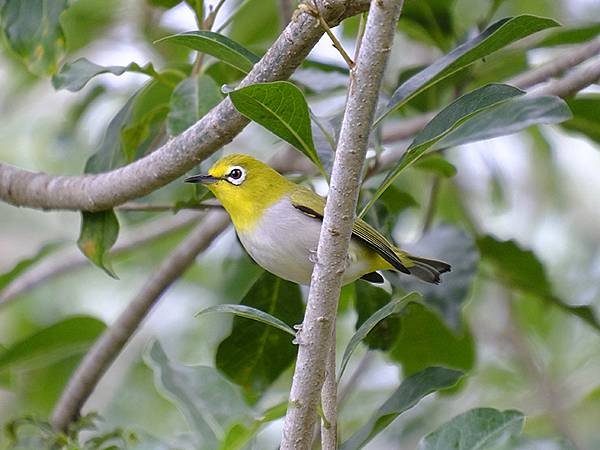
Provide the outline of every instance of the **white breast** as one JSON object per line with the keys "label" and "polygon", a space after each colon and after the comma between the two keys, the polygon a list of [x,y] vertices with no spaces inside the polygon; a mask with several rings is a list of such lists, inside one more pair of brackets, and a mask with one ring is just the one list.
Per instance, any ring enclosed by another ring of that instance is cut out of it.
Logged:
{"label": "white breast", "polygon": [[[255,227],[250,231],[238,233],[241,242],[252,258],[261,266],[268,271],[282,278],[301,284],[309,285],[312,272],[314,255],[317,247],[321,224],[320,220],[310,217],[293,207],[289,198],[286,197],[267,209]],[[349,258],[349,266],[344,274],[343,284],[353,281],[369,271],[368,263],[364,259],[366,250],[353,240],[350,245]]]}

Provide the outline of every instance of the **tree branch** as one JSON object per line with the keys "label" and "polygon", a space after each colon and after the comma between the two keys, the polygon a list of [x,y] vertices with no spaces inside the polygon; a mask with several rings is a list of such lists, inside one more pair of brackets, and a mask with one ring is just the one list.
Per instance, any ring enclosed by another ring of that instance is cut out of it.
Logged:
{"label": "tree branch", "polygon": [[52,414],[51,423],[55,429],[64,431],[73,420],[79,415],[81,408],[93,391],[102,376],[164,292],[175,280],[179,278],[194,261],[198,253],[206,249],[217,235],[221,233],[230,221],[224,211],[211,211],[200,225],[195,228],[163,262],[157,270],[114,323],[104,332],[85,356],[64,390]]}
{"label": "tree branch", "polygon": [[[43,173],[36,173],[0,163],[0,199],[14,205],[46,209],[69,209],[95,211],[108,209],[132,199],[145,195],[167,184],[185,173],[235,137],[248,124],[248,120],[236,111],[227,97],[199,121],[180,135],[170,141],[154,152],[130,164],[104,174],[75,176],[53,176]],[[316,18],[308,14],[299,14],[288,25],[262,59],[242,81],[240,86],[261,82],[275,81],[288,78],[301,63],[324,33]],[[323,0],[321,14],[331,27],[345,18],[365,11],[370,3],[366,0]]]}
{"label": "tree branch", "polygon": [[396,23],[399,17],[402,4],[402,0],[379,0],[371,2],[364,38],[349,89],[349,93],[332,172],[330,190],[327,200],[303,326],[298,335],[299,349],[287,413],[285,418],[281,450],[304,450],[310,448],[312,433],[320,391],[324,381],[326,360],[333,342],[333,332],[343,273],[346,267],[349,243],[354,220],[360,179],[374,113],[383,74],[392,45]]}
{"label": "tree branch", "polygon": [[600,38],[596,38],[584,44],[571,48],[549,62],[538,67],[527,71],[508,80],[507,83],[524,89],[545,81],[599,54],[600,52]]}
{"label": "tree branch", "polygon": [[[5,307],[19,296],[33,289],[49,279],[80,267],[88,266],[90,262],[79,250],[73,248],[50,255],[45,259],[13,280],[0,293],[0,308]],[[187,213],[181,212],[175,216],[164,217],[136,227],[120,239],[109,253],[112,257],[135,249],[164,236],[192,225],[201,219],[202,215],[197,213]]]}

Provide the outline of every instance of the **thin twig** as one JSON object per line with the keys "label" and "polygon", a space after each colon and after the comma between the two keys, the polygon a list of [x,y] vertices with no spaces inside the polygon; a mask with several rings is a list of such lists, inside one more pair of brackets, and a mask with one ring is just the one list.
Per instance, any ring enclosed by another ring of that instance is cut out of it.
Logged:
{"label": "thin twig", "polygon": [[[69,249],[48,256],[42,261],[17,277],[0,292],[0,308],[5,307],[17,298],[48,280],[75,269],[88,266],[90,263],[88,259],[82,255],[78,249]],[[123,235],[110,252],[110,256],[113,257],[141,247],[153,241],[190,226],[199,221],[202,215],[197,213],[188,213],[182,212],[174,216],[164,217],[136,227]]]}
{"label": "thin twig", "polygon": [[424,217],[422,229],[423,234],[427,232],[432,226],[435,215],[437,208],[437,204],[441,182],[440,176],[435,175],[432,182],[431,188],[426,211]]}
{"label": "thin twig", "polygon": [[333,333],[338,300],[345,268],[358,194],[360,177],[368,143],[369,131],[371,127],[383,74],[392,45],[396,25],[402,5],[402,0],[379,0],[371,2],[365,34],[351,85],[332,171],[330,190],[325,209],[303,326],[298,335],[299,349],[287,413],[284,422],[281,450],[306,450],[310,448],[316,415],[316,408],[325,376],[326,361],[333,343]]}
{"label": "thin twig", "polygon": [[144,286],[114,323],[104,332],[85,356],[68,383],[52,413],[51,423],[56,430],[65,431],[69,424],[79,416],[80,410],[91,394],[102,376],[115,358],[120,352],[167,288],[186,271],[201,251],[205,250],[215,237],[223,231],[229,222],[227,215],[221,211],[211,211],[206,217],[178,246],[163,262],[157,270],[148,280]]}
{"label": "thin twig", "polygon": [[508,80],[507,83],[524,89],[545,81],[599,54],[600,54],[600,37],[594,40],[567,50],[562,53],[551,61],[540,66],[527,71]]}
{"label": "thin twig", "polygon": [[336,357],[335,323],[331,340],[331,346],[327,358],[325,370],[325,378],[321,393],[321,401],[323,413],[321,424],[321,446],[322,450],[335,450],[338,448],[337,444],[338,430],[337,419],[338,415],[337,404],[338,406],[337,396]]}

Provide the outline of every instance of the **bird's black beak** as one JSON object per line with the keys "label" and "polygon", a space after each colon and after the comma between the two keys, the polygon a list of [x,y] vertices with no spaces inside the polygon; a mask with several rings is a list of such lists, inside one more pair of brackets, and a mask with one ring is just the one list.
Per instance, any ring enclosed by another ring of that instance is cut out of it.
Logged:
{"label": "bird's black beak", "polygon": [[187,178],[183,181],[190,183],[194,183],[211,184],[216,182],[220,180],[220,178],[212,176],[213,175],[195,175]]}

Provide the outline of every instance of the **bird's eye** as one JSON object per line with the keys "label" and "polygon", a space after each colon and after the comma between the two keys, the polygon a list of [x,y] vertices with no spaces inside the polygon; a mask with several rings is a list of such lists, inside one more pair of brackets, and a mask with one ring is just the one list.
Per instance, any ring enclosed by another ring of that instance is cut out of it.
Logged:
{"label": "bird's eye", "polygon": [[236,180],[242,177],[243,174],[241,170],[237,168],[235,168],[230,172],[229,177],[235,180]]}
{"label": "bird's eye", "polygon": [[238,166],[231,168],[226,178],[230,183],[235,185],[238,186],[245,180],[246,174],[245,170],[241,167]]}

